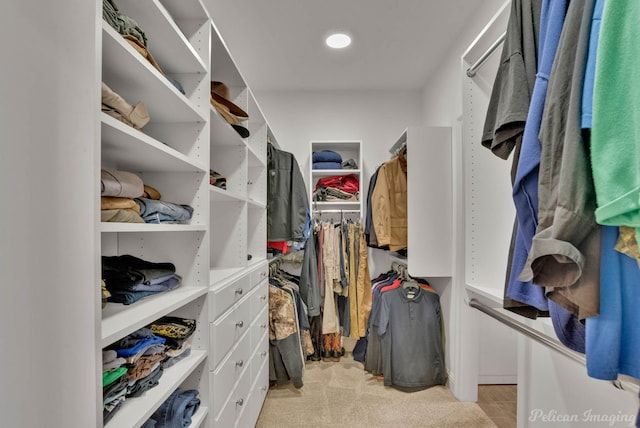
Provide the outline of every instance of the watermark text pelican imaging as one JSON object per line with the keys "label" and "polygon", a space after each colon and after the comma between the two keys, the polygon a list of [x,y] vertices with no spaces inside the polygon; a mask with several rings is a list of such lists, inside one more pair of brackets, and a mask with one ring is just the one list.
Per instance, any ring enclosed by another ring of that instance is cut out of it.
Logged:
{"label": "watermark text pelican imaging", "polygon": [[555,423],[560,423],[581,422],[587,424],[593,424],[598,427],[608,426],[612,427],[617,426],[625,426],[634,427],[636,415],[632,414],[626,414],[620,411],[616,413],[602,414],[597,413],[589,409],[580,414],[574,413],[561,413],[553,409],[547,411],[540,409],[535,409],[530,412],[529,418],[529,422]]}

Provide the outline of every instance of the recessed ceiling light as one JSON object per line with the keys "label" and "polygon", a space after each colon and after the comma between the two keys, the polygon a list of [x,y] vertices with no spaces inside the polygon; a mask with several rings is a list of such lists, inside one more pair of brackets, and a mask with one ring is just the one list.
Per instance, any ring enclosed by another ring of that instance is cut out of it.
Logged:
{"label": "recessed ceiling light", "polygon": [[351,37],[344,33],[333,33],[326,38],[325,43],[330,47],[336,49],[341,49],[346,47],[351,44]]}

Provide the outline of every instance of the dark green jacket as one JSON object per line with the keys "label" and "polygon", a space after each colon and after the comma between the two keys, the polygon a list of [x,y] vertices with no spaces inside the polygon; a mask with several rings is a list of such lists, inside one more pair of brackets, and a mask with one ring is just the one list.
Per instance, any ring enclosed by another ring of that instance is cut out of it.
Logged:
{"label": "dark green jacket", "polygon": [[268,177],[267,190],[268,194],[267,207],[267,241],[305,241],[304,234],[307,221],[307,213],[309,209],[309,204],[305,184],[299,166],[293,154],[275,148],[272,144],[268,144]]}

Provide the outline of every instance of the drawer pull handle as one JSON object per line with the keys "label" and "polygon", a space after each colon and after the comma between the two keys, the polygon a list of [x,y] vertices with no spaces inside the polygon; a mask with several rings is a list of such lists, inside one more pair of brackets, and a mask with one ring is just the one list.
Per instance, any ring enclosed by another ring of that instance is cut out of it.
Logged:
{"label": "drawer pull handle", "polygon": [[243,360],[240,360],[236,362],[236,366],[241,367],[243,367],[244,363]]}
{"label": "drawer pull handle", "polygon": [[235,290],[235,293],[241,295],[243,294],[243,289],[241,288],[239,288]]}
{"label": "drawer pull handle", "polygon": [[266,300],[266,295],[262,295],[261,297],[260,295],[261,300]]}
{"label": "drawer pull handle", "polygon": [[266,328],[266,324],[261,324],[261,328],[264,328],[262,329]]}
{"label": "drawer pull handle", "polygon": [[262,386],[261,389],[263,391],[267,391],[267,386]]}
{"label": "drawer pull handle", "polygon": [[244,400],[241,398],[237,400],[236,403],[237,405],[242,406],[244,404]]}
{"label": "drawer pull handle", "polygon": [[244,324],[242,320],[237,322],[236,323],[236,327],[241,328],[242,328]]}
{"label": "drawer pull handle", "polygon": [[262,357],[264,357],[268,354],[267,353],[266,351],[262,351],[261,354]]}
{"label": "drawer pull handle", "polygon": [[267,273],[268,272],[264,271],[262,273],[261,271],[261,276],[264,277],[266,277]]}

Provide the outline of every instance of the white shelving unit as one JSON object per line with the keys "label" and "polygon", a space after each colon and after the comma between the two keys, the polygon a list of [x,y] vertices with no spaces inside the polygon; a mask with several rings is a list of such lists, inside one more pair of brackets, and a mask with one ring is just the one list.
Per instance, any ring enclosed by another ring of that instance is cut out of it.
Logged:
{"label": "white shelving unit", "polygon": [[[366,198],[362,191],[362,164],[363,160],[362,149],[362,141],[358,140],[349,140],[339,141],[310,141],[310,148],[309,199],[311,212],[317,215],[321,215],[325,213],[333,215],[347,215],[351,218],[355,217],[361,217],[363,212],[363,202]],[[347,174],[354,174],[358,177],[359,185],[359,201],[314,201],[313,196],[314,190],[319,179],[324,177],[349,175]],[[355,160],[358,169],[314,169],[313,164],[313,153],[321,150],[330,150],[339,153],[344,161],[351,159]]]}
{"label": "white shelving unit", "polygon": [[184,95],[164,76],[130,46],[106,21],[102,21],[101,46],[102,81],[132,104],[142,101],[149,111],[150,121],[142,130],[137,130],[103,113],[99,113],[101,168],[133,172],[160,192],[163,200],[193,206],[194,212],[189,224],[158,224],[100,223],[101,255],[108,256],[129,254],[152,262],[172,262],[182,279],[181,285],[173,290],[144,298],[130,305],[107,303],[100,321],[100,347],[104,348],[166,314],[197,319],[197,328],[192,337],[192,352],[188,357],[165,370],[157,386],[148,390],[141,397],[127,399],[105,427],[140,427],[176,388],[199,390],[202,405],[195,418],[199,425],[205,424],[209,414],[210,398],[208,377],[209,333],[208,299],[209,281],[209,194],[208,175],[209,151],[208,94],[210,21],[207,12],[198,0],[182,1],[188,15],[172,0],[116,0],[119,11],[137,20],[148,37],[148,48],[165,73],[180,82],[185,90]]}
{"label": "white shelving unit", "polygon": [[255,426],[268,389],[268,339],[267,328],[268,284],[268,266],[266,250],[267,160],[267,137],[275,139],[253,94],[243,78],[217,29],[212,23],[211,60],[211,81],[223,82],[229,89],[232,102],[248,113],[250,119],[240,124],[249,130],[249,137],[243,138],[220,115],[214,107],[209,108],[211,129],[210,138],[210,168],[226,178],[226,190],[210,185],[210,264],[209,319],[211,415],[210,426],[224,428],[236,426],[246,427]]}

